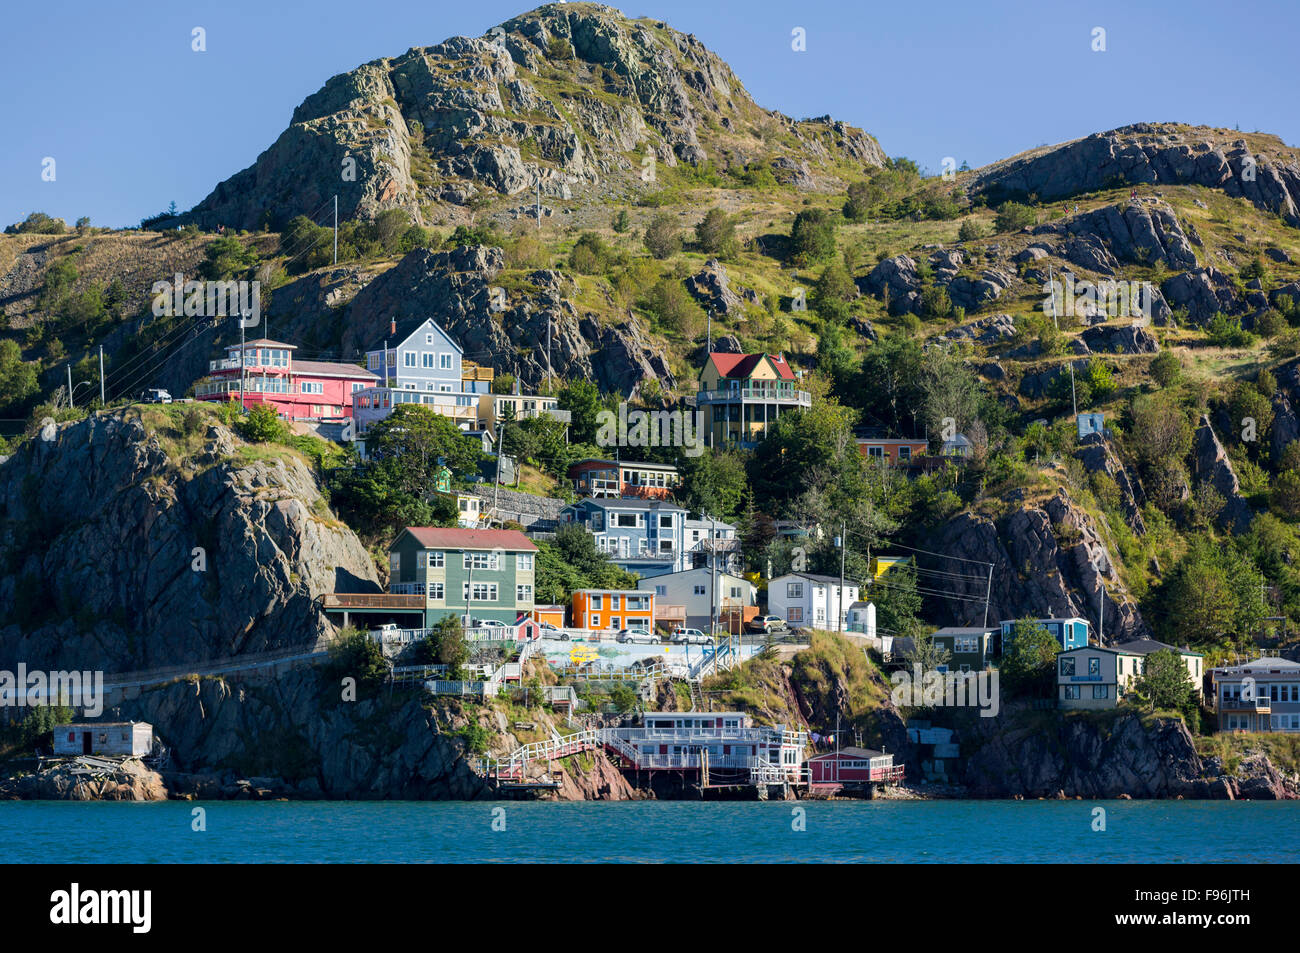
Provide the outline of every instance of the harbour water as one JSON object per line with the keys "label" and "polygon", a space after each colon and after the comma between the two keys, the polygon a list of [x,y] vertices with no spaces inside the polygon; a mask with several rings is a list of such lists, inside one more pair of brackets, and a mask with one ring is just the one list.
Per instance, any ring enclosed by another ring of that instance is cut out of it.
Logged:
{"label": "harbour water", "polygon": [[10,863],[413,862],[683,862],[688,863],[895,862],[1059,862],[1072,856],[1108,863],[1240,863],[1244,844],[1265,845],[1269,862],[1300,864],[1300,802],[1084,801],[965,801],[709,802],[190,802],[138,803],[0,802],[0,842]]}

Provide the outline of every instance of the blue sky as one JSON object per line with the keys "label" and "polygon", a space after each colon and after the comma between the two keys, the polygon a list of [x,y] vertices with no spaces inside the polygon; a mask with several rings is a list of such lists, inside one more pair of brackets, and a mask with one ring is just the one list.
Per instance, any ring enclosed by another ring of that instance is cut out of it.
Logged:
{"label": "blue sky", "polygon": [[[1300,5],[1286,2],[1175,0],[1163,3],[986,0],[871,3],[757,0],[638,0],[623,13],[653,16],[696,36],[730,63],[759,104],[798,117],[830,114],[874,133],[890,155],[908,155],[935,172],[946,155],[975,167],[1025,149],[1141,120],[1180,121],[1277,133],[1289,144],[1300,144],[1300,110],[1294,93],[1294,40],[1300,33]],[[287,125],[294,107],[335,73],[457,34],[477,35],[533,5],[526,0],[462,2],[392,0],[372,5],[351,0],[185,2],[181,0],[62,2],[6,4],[0,42],[0,226],[38,209],[71,221],[84,214],[100,225],[128,226],[174,202],[184,210],[202,199],[221,180],[250,164]],[[206,29],[207,52],[191,51],[191,29]],[[1106,29],[1106,52],[1091,50],[1093,28]],[[55,182],[42,181],[43,158],[55,158]],[[806,51],[790,48],[795,27],[806,31]]]}

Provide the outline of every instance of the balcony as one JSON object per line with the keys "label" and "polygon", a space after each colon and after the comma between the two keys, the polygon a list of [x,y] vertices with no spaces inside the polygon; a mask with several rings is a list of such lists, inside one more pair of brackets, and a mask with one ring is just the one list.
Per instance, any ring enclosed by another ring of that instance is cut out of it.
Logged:
{"label": "balcony", "polygon": [[811,403],[811,392],[796,390],[791,387],[752,386],[723,390],[699,391],[696,398],[698,404],[752,402],[771,402],[803,407],[809,407]]}
{"label": "balcony", "polygon": [[383,593],[327,593],[322,596],[324,609],[329,610],[360,609],[413,609],[422,610],[425,606],[424,596]]}
{"label": "balcony", "polygon": [[1246,699],[1238,697],[1224,698],[1220,701],[1220,710],[1223,711],[1267,713],[1271,712],[1271,699],[1266,696],[1252,699]]}

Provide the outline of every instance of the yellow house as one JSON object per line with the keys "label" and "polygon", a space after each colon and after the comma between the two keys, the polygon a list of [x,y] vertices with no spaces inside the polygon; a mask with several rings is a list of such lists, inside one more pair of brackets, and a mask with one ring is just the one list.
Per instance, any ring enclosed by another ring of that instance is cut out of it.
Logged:
{"label": "yellow house", "polygon": [[700,375],[697,404],[704,417],[704,430],[710,447],[720,447],[732,442],[749,448],[761,440],[769,424],[777,419],[782,411],[810,407],[811,400],[809,392],[795,389],[799,379],[782,354],[748,354],[710,353]]}

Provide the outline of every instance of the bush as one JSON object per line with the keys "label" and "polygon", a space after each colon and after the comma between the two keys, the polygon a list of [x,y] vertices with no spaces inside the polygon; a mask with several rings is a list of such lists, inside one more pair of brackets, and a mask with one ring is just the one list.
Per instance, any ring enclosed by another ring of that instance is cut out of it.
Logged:
{"label": "bush", "polygon": [[983,231],[978,222],[973,218],[967,218],[963,220],[959,229],[958,238],[960,242],[968,242],[976,240],[982,237]]}
{"label": "bush", "polygon": [[704,318],[702,310],[692,297],[686,292],[681,283],[670,278],[661,278],[653,287],[647,297],[646,306],[667,329],[674,331],[688,339],[692,339],[700,333]]}
{"label": "bush", "polygon": [[658,214],[652,219],[645,232],[644,243],[651,255],[657,259],[666,259],[679,252],[682,246],[682,238],[674,218],[666,214]]}
{"label": "bush", "polygon": [[1240,317],[1230,317],[1219,311],[1211,320],[1206,328],[1207,337],[1213,346],[1227,348],[1235,348],[1248,347],[1255,342],[1254,335],[1242,328]]}
{"label": "bush", "polygon": [[548,42],[547,53],[547,58],[556,61],[566,61],[574,58],[574,51],[572,46],[568,40],[562,37],[554,37]]}
{"label": "bush", "polygon": [[1256,319],[1255,332],[1265,339],[1273,339],[1287,330],[1289,326],[1282,314],[1276,309],[1268,309]]}
{"label": "bush", "polygon": [[612,222],[612,227],[615,232],[621,234],[626,233],[630,228],[630,216],[626,209],[621,209],[614,218]]}
{"label": "bush", "polygon": [[244,418],[235,424],[235,430],[244,439],[251,442],[259,442],[263,443],[281,441],[287,436],[288,430],[273,406],[266,404],[259,404],[251,409]]}
{"label": "bush", "polygon": [[716,207],[709,210],[704,217],[696,226],[695,231],[697,244],[705,254],[721,258],[733,258],[739,249],[735,231],[735,221],[720,208]]}
{"label": "bush", "polygon": [[1036,224],[1036,215],[1033,209],[1028,206],[1015,202],[1009,201],[1002,204],[998,209],[995,219],[995,230],[999,233],[1017,231]]}
{"label": "bush", "polygon": [[790,260],[796,265],[802,267],[818,261],[824,261],[835,253],[835,226],[833,220],[828,213],[820,209],[808,209],[798,213],[792,226],[789,247]]}
{"label": "bush", "polygon": [[1181,374],[1181,364],[1178,358],[1171,351],[1165,350],[1156,356],[1152,361],[1149,367],[1149,372],[1153,380],[1162,388],[1168,387],[1176,382]]}
{"label": "bush", "polygon": [[570,257],[571,268],[583,274],[596,274],[605,270],[611,253],[610,249],[598,235],[592,232],[583,232],[576,242]]}

